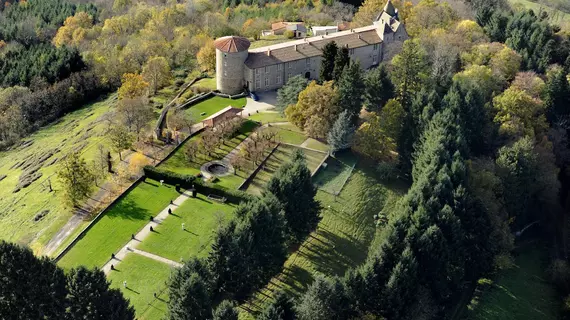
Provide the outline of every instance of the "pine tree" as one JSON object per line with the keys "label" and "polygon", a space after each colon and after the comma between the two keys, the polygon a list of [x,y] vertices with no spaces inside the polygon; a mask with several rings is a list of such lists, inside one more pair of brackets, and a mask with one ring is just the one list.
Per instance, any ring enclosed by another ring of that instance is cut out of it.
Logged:
{"label": "pine tree", "polygon": [[284,210],[284,216],[288,235],[295,241],[301,241],[305,237],[317,226],[319,219],[320,203],[315,199],[316,191],[311,179],[311,173],[306,164],[305,158],[298,154],[292,162],[283,165],[273,176],[267,184],[266,190],[275,196],[283,206]]}
{"label": "pine tree", "polygon": [[64,273],[48,257],[36,258],[30,249],[11,244],[0,240],[0,291],[2,297],[0,301],[0,315],[6,319],[64,319],[66,306],[66,285]]}
{"label": "pine tree", "polygon": [[212,306],[211,303],[211,296],[205,279],[197,273],[192,273],[180,283],[177,283],[170,286],[170,297],[168,305],[169,309],[169,319],[174,320],[193,320],[210,319]]}
{"label": "pine tree", "polygon": [[553,123],[557,120],[570,114],[570,86],[567,78],[568,72],[561,68],[552,70],[548,77],[546,84],[545,95],[545,105],[547,109],[548,120]]}
{"label": "pine tree", "polygon": [[328,135],[327,141],[330,147],[333,154],[340,150],[347,149],[351,147],[354,136],[357,127],[352,124],[353,117],[348,110],[344,110],[339,116],[335,122]]}
{"label": "pine tree", "polygon": [[286,108],[291,105],[295,105],[298,100],[299,93],[305,89],[309,83],[308,80],[300,75],[298,75],[290,78],[284,86],[278,90],[277,98],[277,102],[276,106],[277,110],[284,114]]}
{"label": "pine tree", "polygon": [[337,45],[333,40],[324,46],[322,50],[323,52],[321,63],[319,79],[323,82],[333,80],[335,61],[338,49]]}
{"label": "pine tree", "polygon": [[102,271],[94,269],[90,271],[82,266],[76,269],[72,269],[67,277],[67,288],[68,292],[67,299],[69,304],[68,313],[71,319],[117,320],[134,319],[135,315],[134,309],[122,295],[118,289],[109,289],[110,285]]}
{"label": "pine tree", "polygon": [[349,303],[346,297],[344,288],[338,278],[328,279],[321,275],[319,275],[304,294],[296,308],[298,313],[299,319],[304,320],[324,320],[335,319],[333,320],[349,319],[351,314],[349,307]]}
{"label": "pine tree", "polygon": [[411,107],[412,100],[416,93],[420,91],[423,81],[426,76],[427,68],[425,53],[424,50],[416,40],[406,40],[404,44],[402,51],[397,55],[394,58],[392,62],[394,68],[391,74],[393,83],[394,83],[397,89],[397,96],[407,113]]}
{"label": "pine tree", "polygon": [[352,123],[356,123],[361,111],[363,102],[363,98],[365,90],[363,75],[363,72],[360,66],[359,62],[353,62],[344,68],[343,72],[337,84],[338,86],[339,104],[342,109],[347,110],[353,115]]}
{"label": "pine tree", "polygon": [[381,64],[380,66],[367,72],[365,76],[365,82],[364,103],[367,111],[372,112],[378,112],[385,103],[390,99],[394,97],[394,87],[384,64]]}
{"label": "pine tree", "polygon": [[337,81],[339,80],[343,72],[344,68],[350,64],[350,60],[349,51],[347,47],[342,47],[337,53],[334,62],[333,80]]}
{"label": "pine tree", "polygon": [[223,300],[214,311],[213,316],[213,320],[238,320],[239,313],[236,307],[235,303],[227,300]]}
{"label": "pine tree", "polygon": [[288,298],[286,294],[282,291],[280,291],[275,294],[274,299],[262,312],[256,319],[259,320],[294,320],[297,318],[292,300]]}

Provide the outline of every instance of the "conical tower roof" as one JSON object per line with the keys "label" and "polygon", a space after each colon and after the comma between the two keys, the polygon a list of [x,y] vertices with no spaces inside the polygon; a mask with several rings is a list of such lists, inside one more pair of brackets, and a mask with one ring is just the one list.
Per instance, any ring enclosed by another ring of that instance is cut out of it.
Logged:
{"label": "conical tower roof", "polygon": [[250,46],[250,42],[247,38],[236,36],[227,36],[219,38],[214,41],[214,46],[218,49],[223,52],[232,53],[246,51]]}
{"label": "conical tower roof", "polygon": [[384,8],[384,12],[385,12],[391,16],[396,16],[396,9],[392,3],[391,0],[388,0]]}

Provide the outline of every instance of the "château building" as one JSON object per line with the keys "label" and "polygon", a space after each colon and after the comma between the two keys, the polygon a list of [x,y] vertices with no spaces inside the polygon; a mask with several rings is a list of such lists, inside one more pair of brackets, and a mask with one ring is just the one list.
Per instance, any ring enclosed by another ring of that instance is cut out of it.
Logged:
{"label": "ch\u00e2teau building", "polygon": [[405,27],[399,20],[397,10],[389,0],[383,10],[369,26],[318,36],[311,37],[269,46],[249,50],[250,41],[245,37],[230,36],[219,38],[214,43],[216,50],[216,66],[217,88],[221,93],[232,94],[242,93],[245,89],[252,91],[264,91],[277,89],[283,86],[291,76],[301,75],[309,79],[318,79],[322,56],[323,47],[328,43],[334,41],[338,47],[345,47],[349,49],[350,59],[359,61],[363,69],[367,69],[375,66],[384,61],[388,61],[401,50],[403,43],[408,37]]}

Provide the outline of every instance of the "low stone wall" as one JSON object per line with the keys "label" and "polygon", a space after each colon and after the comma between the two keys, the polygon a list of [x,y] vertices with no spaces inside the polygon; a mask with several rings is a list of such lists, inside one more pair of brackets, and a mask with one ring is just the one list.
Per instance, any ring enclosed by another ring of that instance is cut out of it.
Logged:
{"label": "low stone wall", "polygon": [[232,99],[237,99],[245,97],[249,96],[247,92],[243,92],[239,94],[235,95],[230,95],[221,93],[217,91],[213,91],[212,93],[217,96]]}

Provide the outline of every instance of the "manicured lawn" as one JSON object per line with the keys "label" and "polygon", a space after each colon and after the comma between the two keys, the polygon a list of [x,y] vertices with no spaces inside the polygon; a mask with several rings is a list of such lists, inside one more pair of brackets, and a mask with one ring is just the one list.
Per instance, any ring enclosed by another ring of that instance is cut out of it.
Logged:
{"label": "manicured lawn", "polygon": [[[159,167],[165,169],[182,174],[195,175],[200,173],[200,167],[205,163],[217,159],[221,159],[234,149],[254,131],[257,125],[254,121],[246,121],[242,127],[239,134],[217,149],[212,157],[200,154],[197,159],[192,162],[188,161],[185,154],[185,147],[183,146],[176,151],[172,156],[161,164]],[[222,186],[231,189],[236,189],[244,181],[247,175],[239,170],[236,175],[229,175],[221,178],[216,182]],[[185,144],[195,142],[200,139],[200,135],[196,135],[188,140]]]}
{"label": "manicured lawn", "polygon": [[288,121],[281,113],[277,112],[260,112],[262,113],[257,113],[252,115],[248,117],[248,119],[261,122],[263,124],[281,122],[286,122]]}
{"label": "manicured lawn", "polygon": [[[206,257],[210,250],[211,241],[215,231],[220,225],[228,221],[233,215],[235,205],[227,203],[223,204],[207,199],[207,195],[198,194],[197,198],[189,198],[155,229],[157,233],[152,233],[142,242],[136,248],[159,255],[175,261],[186,260],[190,257]],[[185,231],[181,227],[181,223],[185,223]]]}
{"label": "manicured lawn", "polygon": [[328,152],[329,150],[329,149],[328,145],[320,141],[316,140],[312,138],[309,138],[307,143],[305,146],[306,148],[315,149],[321,151]]}
{"label": "manicured lawn", "polygon": [[[328,275],[343,275],[348,268],[359,265],[365,261],[368,253],[368,249],[374,238],[376,230],[373,218],[383,207],[389,197],[399,197],[399,193],[393,191],[380,184],[367,169],[358,166],[337,198],[328,193],[319,191],[317,197],[322,207],[322,219],[316,231],[312,233],[298,250],[290,255],[284,266],[282,273],[272,279],[265,288],[246,303],[246,307],[258,312],[272,297],[275,291],[281,289],[296,297],[302,294],[312,282],[317,273]],[[253,319],[252,315],[244,311],[241,316],[245,319]]]}
{"label": "manicured lawn", "polygon": [[229,106],[240,108],[244,107],[246,103],[246,98],[241,98],[233,100],[231,99],[215,96],[194,105],[187,109],[191,116],[195,121],[199,122],[205,119],[219,111]]}
{"label": "manicured lawn", "polygon": [[130,240],[131,234],[137,233],[149,220],[150,216],[154,216],[167,206],[169,202],[179,196],[174,187],[166,185],[161,186],[158,182],[149,179],[139,184],[111,208],[58,263],[61,267],[68,268],[84,265],[88,267],[100,267],[109,259],[111,254],[119,250],[124,244]]}
{"label": "manicured lawn", "polygon": [[314,176],[313,181],[318,187],[321,190],[334,195],[340,192],[352,172],[354,164],[356,163],[356,158],[350,153],[337,158],[329,157],[326,162],[327,166],[325,167],[321,167],[318,173]]}
{"label": "manicured lawn", "polygon": [[[116,271],[113,271],[107,276],[111,283],[111,287],[120,289],[125,297],[129,299],[131,304],[135,309],[137,319],[156,320],[162,319],[167,311],[167,301],[166,284],[172,269],[169,265],[134,253],[129,253],[119,264]],[[123,288],[123,281],[127,280],[127,288]],[[153,293],[158,294],[164,292],[155,299]]]}
{"label": "manicured lawn", "polygon": [[[277,169],[283,164],[290,160],[294,151],[299,148],[282,144],[271,156],[267,161],[264,166],[255,176],[247,188],[247,192],[254,194],[260,194],[269,180]],[[305,155],[307,160],[307,164],[312,173],[327,154],[321,153],[301,148]]]}
{"label": "manicured lawn", "polygon": [[286,124],[282,125],[274,125],[264,130],[272,130],[277,131],[278,136],[277,137],[280,142],[298,145],[302,144],[307,138],[300,129],[295,126],[291,124]]}
{"label": "manicured lawn", "polygon": [[515,267],[502,273],[487,292],[484,292],[479,303],[470,319],[475,320],[532,320],[536,319],[547,320],[553,320],[558,319],[560,307],[555,289],[547,280],[545,271],[548,259],[546,252],[537,246],[524,249],[516,258]]}

